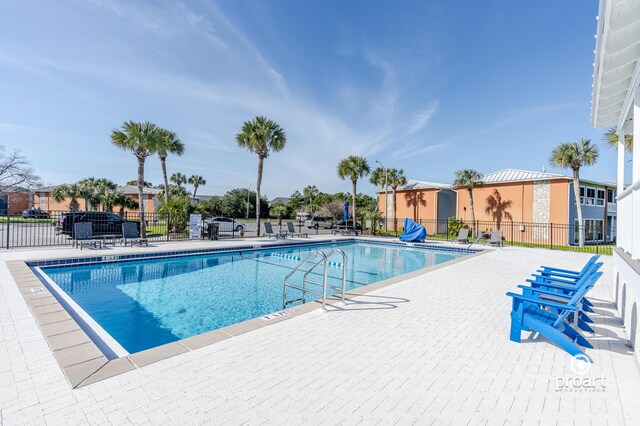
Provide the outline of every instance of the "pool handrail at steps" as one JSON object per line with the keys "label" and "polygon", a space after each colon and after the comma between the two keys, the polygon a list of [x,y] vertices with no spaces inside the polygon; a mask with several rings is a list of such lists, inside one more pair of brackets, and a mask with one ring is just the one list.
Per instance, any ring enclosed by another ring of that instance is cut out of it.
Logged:
{"label": "pool handrail at steps", "polygon": [[[346,283],[346,271],[347,257],[343,250],[338,248],[334,248],[327,254],[319,250],[314,251],[291,271],[284,279],[283,298],[283,309],[293,303],[299,302],[306,303],[306,293],[312,294],[322,298],[322,308],[326,310],[326,304],[327,288],[339,291],[343,303],[345,299]],[[342,257],[342,286],[338,287],[328,284],[328,260],[334,253],[339,253]],[[289,279],[303,266],[318,256],[321,258],[307,270],[304,275],[302,287],[289,283]],[[309,274],[319,265],[323,265],[323,282],[313,281],[308,278]],[[287,300],[287,288],[289,287],[298,290],[302,292],[302,297],[295,299]],[[306,286],[309,284],[316,285],[322,287],[322,292],[311,290]]]}

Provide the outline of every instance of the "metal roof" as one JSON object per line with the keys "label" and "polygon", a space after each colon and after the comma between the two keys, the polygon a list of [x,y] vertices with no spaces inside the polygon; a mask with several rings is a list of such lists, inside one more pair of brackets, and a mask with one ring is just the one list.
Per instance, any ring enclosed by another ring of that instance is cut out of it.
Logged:
{"label": "metal roof", "polygon": [[594,127],[599,128],[614,125],[620,128],[624,125],[632,112],[634,89],[640,81],[640,66],[638,66],[640,57],[640,0],[600,0],[596,39],[596,43],[592,92],[591,122]]}
{"label": "metal roof", "polygon": [[530,181],[534,181],[556,179],[569,179],[569,177],[560,174],[512,169],[506,169],[487,174],[483,176],[483,183],[502,183],[507,182]]}
{"label": "metal roof", "polygon": [[[124,186],[118,186],[118,190],[125,194],[138,194],[138,186],[126,185]],[[143,189],[143,194],[150,195],[155,195],[159,194],[163,192],[163,190],[155,188],[145,187]]]}
{"label": "metal roof", "polygon": [[[408,179],[406,184],[398,187],[397,190],[404,190],[427,189],[451,189],[451,185],[447,184],[432,182],[420,181],[416,180]],[[384,192],[383,190],[379,192]]]}

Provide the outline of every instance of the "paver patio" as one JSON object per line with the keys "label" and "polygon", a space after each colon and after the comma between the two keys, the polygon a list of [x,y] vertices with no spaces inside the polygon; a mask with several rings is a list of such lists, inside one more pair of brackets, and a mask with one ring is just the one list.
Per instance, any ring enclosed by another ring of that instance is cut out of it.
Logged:
{"label": "paver patio", "polygon": [[[80,256],[79,250],[5,251],[0,257],[0,424],[100,424],[195,424],[208,422],[235,424],[295,423],[316,424],[574,424],[588,422],[595,424],[640,424],[640,374],[614,306],[610,258],[605,258],[605,274],[589,297],[595,304],[596,335],[589,339],[597,348],[588,352],[595,362],[585,377],[603,377],[599,385],[587,392],[574,387],[556,390],[557,379],[581,377],[572,370],[570,355],[537,337],[518,344],[508,341],[510,299],[505,296],[542,263],[578,269],[590,255],[545,250],[508,247],[457,263],[350,300],[346,306],[326,312],[318,310],[210,345],[77,389],[72,390],[4,264],[5,259]],[[198,246],[202,242],[167,245],[173,250]]]}

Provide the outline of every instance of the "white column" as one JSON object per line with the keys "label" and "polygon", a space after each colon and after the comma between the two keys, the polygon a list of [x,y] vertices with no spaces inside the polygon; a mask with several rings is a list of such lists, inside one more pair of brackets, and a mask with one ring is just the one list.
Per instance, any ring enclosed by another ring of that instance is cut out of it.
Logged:
{"label": "white column", "polygon": [[[628,210],[631,217],[625,218],[630,222],[631,248],[631,255],[633,259],[640,259],[640,189],[636,188],[629,196],[631,205]],[[632,185],[636,185],[640,180],[640,91],[634,88],[635,92],[633,110],[633,131],[634,139],[632,159]]]}
{"label": "white column", "polygon": [[[633,131],[634,139],[638,139],[640,136],[640,90],[635,89],[635,92],[633,110]],[[632,182],[634,183],[640,181],[640,143],[636,143],[639,141],[634,140],[633,148],[632,161]]]}
{"label": "white column", "polygon": [[618,129],[617,132],[618,136],[617,153],[617,195],[621,194],[624,190],[625,168],[625,156],[624,133],[625,133],[623,129]]}

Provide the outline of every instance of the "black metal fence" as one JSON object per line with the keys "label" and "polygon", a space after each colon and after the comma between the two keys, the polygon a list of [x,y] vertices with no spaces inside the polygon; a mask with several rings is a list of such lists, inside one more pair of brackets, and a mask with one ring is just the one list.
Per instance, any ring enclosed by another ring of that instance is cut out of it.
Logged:
{"label": "black metal fence", "polygon": [[[73,244],[72,227],[69,222],[65,227],[64,221],[68,211],[55,211],[37,212],[31,217],[25,217],[21,214],[8,215],[6,211],[0,218],[0,248],[39,247],[69,245]],[[144,224],[147,240],[152,241],[179,241],[192,239],[188,215],[164,215],[156,213],[144,213]],[[76,212],[85,216],[81,220],[93,223],[93,233],[95,238],[110,238],[115,241],[122,232],[122,220],[140,222],[140,215],[136,212],[111,213],[107,212]],[[219,230],[219,238],[228,239],[257,236],[257,223],[255,219],[237,218],[223,218],[201,215],[199,239],[207,239],[208,223],[217,223]],[[306,232],[310,234],[331,234],[331,229],[307,227],[304,222],[288,219],[262,219],[260,235],[264,235],[264,222],[268,221],[272,223],[275,232],[287,232],[287,222],[292,221],[297,232]]]}
{"label": "black metal fence", "polygon": [[[416,221],[424,226],[429,238],[451,240],[456,236],[461,225],[470,228],[471,241],[481,241],[487,237],[489,232],[500,230],[503,234],[503,243],[507,245],[594,252],[599,253],[610,253],[615,244],[616,232],[615,226],[598,221],[589,226],[584,227],[586,247],[579,247],[578,240],[580,228],[575,225],[543,223],[502,221],[503,222],[479,221],[473,223],[453,224],[448,221],[424,220]],[[48,211],[34,217],[6,214],[0,217],[0,248],[34,247],[68,245],[73,243],[71,226],[62,223],[67,212],[61,211]],[[173,215],[163,215],[156,213],[144,213],[144,223],[149,241],[178,241],[192,239],[189,216],[181,214]],[[257,224],[255,219],[237,218],[221,218],[202,215],[199,224],[200,231],[193,237],[205,240],[208,236],[207,231],[209,223],[216,223],[219,228],[219,238],[225,239],[257,237]],[[122,231],[122,220],[140,222],[139,212],[108,213],[102,212],[79,212],[88,215],[81,220],[93,222],[94,237],[103,238],[110,237],[115,240]],[[263,219],[261,223],[261,235],[264,235],[264,221],[270,221],[275,232],[287,232],[287,222],[293,222],[296,231],[319,235],[332,233],[331,224],[324,224],[320,226],[309,226],[303,221],[291,219]],[[373,227],[369,221],[362,220],[366,232],[375,235],[397,235],[403,232],[403,219],[394,220],[389,219],[386,228],[382,222]]]}
{"label": "black metal fence", "polygon": [[[490,231],[501,231],[503,235],[503,244],[506,245],[565,250],[581,251],[610,254],[616,242],[616,227],[602,221],[594,222],[590,225],[582,226],[564,224],[504,221],[500,222],[490,221],[477,221],[473,223],[469,222],[463,222],[462,227],[469,228],[471,240],[482,242],[489,237]],[[438,239],[450,240],[456,238],[461,225],[452,224],[448,221],[428,220],[423,219],[415,221],[425,227],[428,237]],[[387,223],[386,232],[383,224],[378,232],[395,235],[403,232],[404,219],[389,219]],[[582,228],[585,234],[585,247],[579,247],[579,233]]]}

